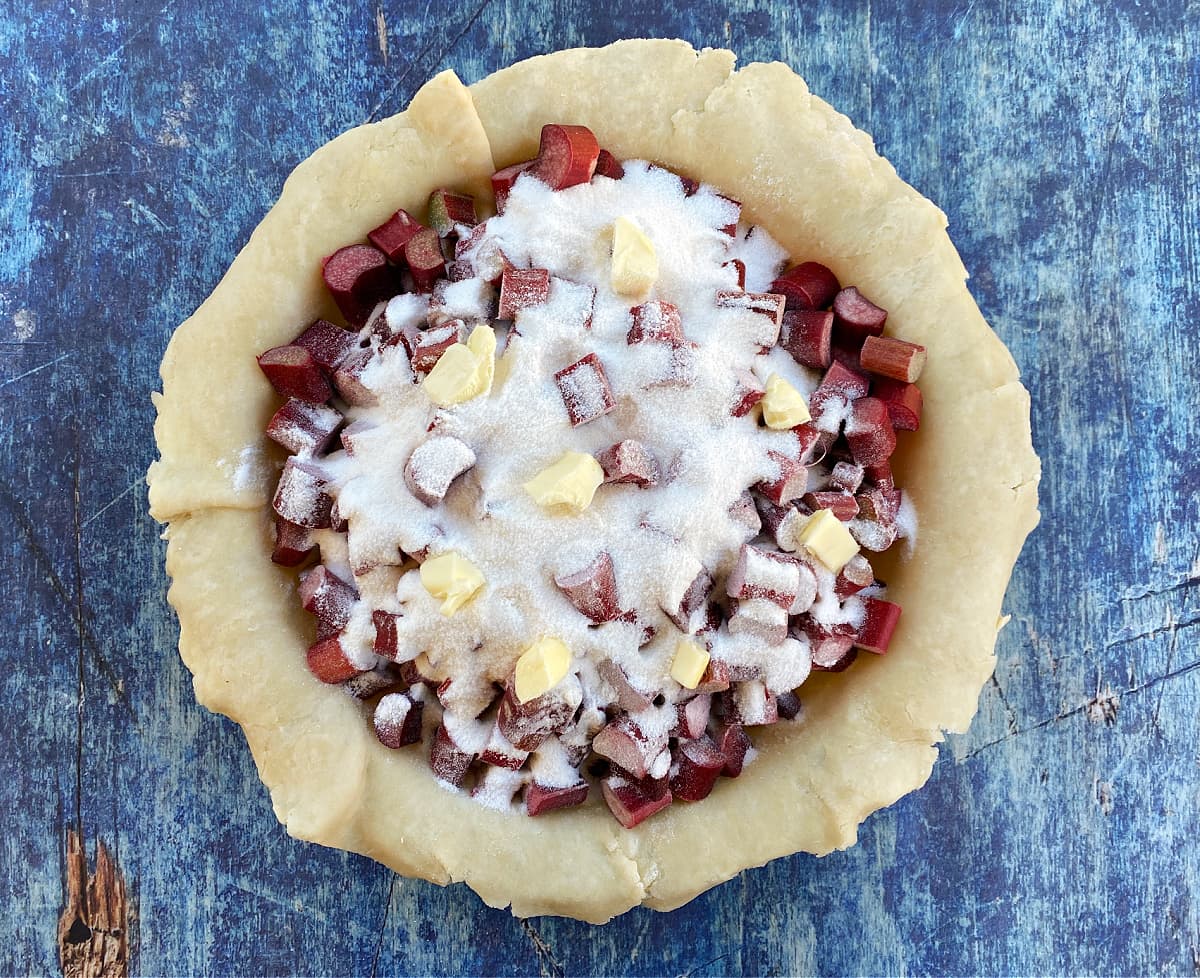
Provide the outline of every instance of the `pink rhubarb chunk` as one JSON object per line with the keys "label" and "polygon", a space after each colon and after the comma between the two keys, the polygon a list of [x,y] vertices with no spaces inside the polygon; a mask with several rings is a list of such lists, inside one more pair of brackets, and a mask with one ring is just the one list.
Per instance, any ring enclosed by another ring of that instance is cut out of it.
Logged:
{"label": "pink rhubarb chunk", "polygon": [[555,373],[555,378],[573,428],[592,421],[612,411],[616,403],[603,365],[594,353],[590,353],[569,366]]}
{"label": "pink rhubarb chunk", "polygon": [[476,461],[475,453],[468,445],[456,437],[434,434],[414,450],[405,465],[404,478],[409,491],[426,506],[433,506],[442,501],[454,480],[472,468]]}
{"label": "pink rhubarb chunk", "polygon": [[901,614],[901,607],[894,603],[876,598],[866,598],[864,602],[866,609],[865,620],[854,642],[857,647],[876,654],[886,653]]}
{"label": "pink rhubarb chunk", "polygon": [[293,454],[310,456],[322,453],[333,440],[343,418],[340,412],[324,404],[314,404],[291,398],[272,417],[266,428],[266,435]]}
{"label": "pink rhubarb chunk", "polygon": [[673,304],[662,300],[652,300],[632,308],[633,324],[627,335],[627,343],[631,345],[646,342],[677,344],[685,341],[679,309]]}
{"label": "pink rhubarb chunk", "polygon": [[828,307],[839,291],[839,282],[831,270],[818,262],[805,262],[787,271],[771,284],[771,291],[786,296],[789,309],[823,309]]}
{"label": "pink rhubarb chunk", "polygon": [[421,742],[422,736],[423,702],[414,700],[404,692],[393,692],[383,696],[377,703],[373,715],[373,724],[377,738],[385,746],[392,749],[397,749]]}
{"label": "pink rhubarb chunk", "polygon": [[546,787],[532,781],[526,788],[524,797],[526,812],[529,816],[536,816],[552,810],[579,805],[586,801],[589,793],[589,786],[587,782],[581,781],[575,785],[564,787]]}
{"label": "pink rhubarb chunk", "polygon": [[578,611],[597,624],[615,620],[620,614],[612,557],[606,552],[602,552],[587,566],[573,573],[555,576],[554,580],[556,585]]}
{"label": "pink rhubarb chunk", "polygon": [[883,332],[887,318],[887,311],[871,302],[856,288],[852,286],[839,291],[833,303],[833,311],[835,315],[835,332],[852,346],[860,346],[868,336],[879,336]]}
{"label": "pink rhubarb chunk", "polygon": [[662,476],[658,462],[645,446],[639,441],[629,439],[618,443],[598,453],[596,457],[603,470],[605,483],[631,483],[644,488],[656,485]]}
{"label": "pink rhubarb chunk", "polygon": [[608,806],[621,825],[626,828],[632,828],[672,803],[672,794],[666,782],[633,782],[616,774],[602,780],[602,794]]}
{"label": "pink rhubarb chunk", "polygon": [[831,312],[820,310],[793,310],[784,313],[779,343],[799,364],[813,368],[820,369],[829,367],[832,361],[831,343],[834,317]]}
{"label": "pink rhubarb chunk", "polygon": [[402,208],[383,224],[369,232],[367,236],[370,243],[382,252],[393,262],[399,264],[403,259],[405,245],[418,233],[426,228]]}
{"label": "pink rhubarb chunk", "polygon": [[534,166],[536,160],[528,160],[511,165],[495,172],[491,178],[491,182],[497,214],[503,214],[509,193],[520,175]]}
{"label": "pink rhubarb chunk", "polygon": [[275,512],[288,521],[308,528],[319,529],[329,527],[332,499],[327,491],[330,486],[323,470],[311,463],[289,458],[285,464],[273,501]]}
{"label": "pink rhubarb chunk", "polygon": [[510,267],[504,269],[501,279],[498,318],[506,320],[514,320],[522,309],[547,303],[549,295],[549,270],[542,268],[519,269]]}
{"label": "pink rhubarb chunk", "polygon": [[301,577],[299,592],[302,607],[317,619],[318,631],[322,636],[340,632],[349,621],[352,608],[358,597],[358,592],[353,586],[331,572],[323,565],[319,565]]}
{"label": "pink rhubarb chunk", "polygon": [[555,191],[590,181],[595,171],[600,153],[599,145],[593,132],[585,126],[547,124],[542,127],[538,157],[529,172]]}
{"label": "pink rhubarb chunk", "polygon": [[400,291],[396,269],[388,263],[387,256],[376,247],[369,245],[350,245],[340,249],[324,260],[322,274],[325,283],[339,309],[351,325],[360,326],[366,322],[376,304],[391,297]]}
{"label": "pink rhubarb chunk", "polygon": [[321,682],[333,685],[340,684],[362,672],[349,662],[342,648],[338,637],[334,635],[320,640],[308,648],[306,655],[307,664],[310,670]]}
{"label": "pink rhubarb chunk", "polygon": [[710,794],[726,763],[725,756],[711,739],[703,737],[698,739],[680,741],[675,754],[678,771],[670,778],[670,789],[673,797],[686,801],[700,801]]}
{"label": "pink rhubarb chunk", "polygon": [[297,345],[287,345],[269,349],[257,358],[260,368],[276,391],[283,396],[314,404],[325,403],[332,395],[332,389],[324,373],[309,350]]}

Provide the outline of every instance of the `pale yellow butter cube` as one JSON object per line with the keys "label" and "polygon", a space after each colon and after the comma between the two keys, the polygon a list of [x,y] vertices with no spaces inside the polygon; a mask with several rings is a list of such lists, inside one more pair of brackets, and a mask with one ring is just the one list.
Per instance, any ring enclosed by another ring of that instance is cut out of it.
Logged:
{"label": "pale yellow butter cube", "polygon": [[515,694],[520,703],[526,703],[553,689],[568,673],[572,659],[570,650],[561,640],[551,637],[544,637],[530,647],[518,658],[515,669]]}
{"label": "pale yellow butter cube", "polygon": [[859,552],[859,546],[850,533],[845,524],[838,520],[830,510],[818,510],[808,520],[799,534],[798,541],[824,565],[834,573],[839,572],[851,558]]}
{"label": "pale yellow butter cube", "polygon": [[565,453],[562,457],[523,485],[526,490],[542,507],[562,505],[579,514],[590,505],[597,487],[602,483],[604,476],[603,469],[592,455],[572,451]]}
{"label": "pale yellow butter cube", "polygon": [[448,407],[469,400],[481,392],[479,381],[479,359],[466,344],[456,343],[447,349],[420,385],[432,402],[442,407]]}
{"label": "pale yellow butter cube", "polygon": [[613,249],[611,271],[611,283],[614,291],[621,295],[637,298],[645,295],[657,280],[659,273],[658,259],[653,244],[637,224],[628,217],[617,217],[613,227]]}
{"label": "pale yellow butter cube", "polygon": [[467,343],[468,348],[477,357],[476,382],[479,389],[474,396],[490,392],[494,379],[497,342],[493,328],[485,324],[481,324],[472,331]]}
{"label": "pale yellow butter cube", "polygon": [[765,394],[761,402],[764,420],[767,427],[778,430],[789,429],[812,419],[809,408],[802,394],[787,381],[776,373],[772,373],[767,381]]}
{"label": "pale yellow butter cube", "polygon": [[486,581],[483,575],[469,560],[456,551],[447,551],[423,562],[420,567],[420,582],[432,596],[442,600],[441,614],[448,617],[454,614],[473,598]]}
{"label": "pale yellow butter cube", "polygon": [[707,650],[690,640],[683,639],[678,644],[669,675],[684,688],[695,689],[700,682],[709,664],[710,656]]}

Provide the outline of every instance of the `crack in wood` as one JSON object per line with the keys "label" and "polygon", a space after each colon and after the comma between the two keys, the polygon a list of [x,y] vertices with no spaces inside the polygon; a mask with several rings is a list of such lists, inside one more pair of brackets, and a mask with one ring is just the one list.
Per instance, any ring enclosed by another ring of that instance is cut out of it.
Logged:
{"label": "crack in wood", "polygon": [[370,978],[375,978],[379,963],[383,940],[387,924],[391,914],[393,897],[397,874],[392,872],[389,884],[384,913],[380,926],[370,971]]}
{"label": "crack in wood", "polygon": [[95,874],[89,874],[82,832],[68,829],[66,841],[66,890],[63,911],[59,918],[57,939],[61,967],[65,978],[125,978],[129,974],[127,893],[124,877],[102,841],[97,843]]}
{"label": "crack in wood", "polygon": [[543,978],[564,978],[565,969],[562,963],[558,960],[550,946],[528,920],[521,920],[521,928],[534,947],[539,966],[539,975]]}

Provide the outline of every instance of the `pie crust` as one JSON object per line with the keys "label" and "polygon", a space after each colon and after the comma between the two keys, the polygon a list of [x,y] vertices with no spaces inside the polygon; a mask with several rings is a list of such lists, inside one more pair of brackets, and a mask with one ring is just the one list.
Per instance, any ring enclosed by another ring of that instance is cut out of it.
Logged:
{"label": "pie crust", "polygon": [[[861,820],[926,782],[944,731],[965,731],[993,665],[1003,592],[1024,539],[1036,524],[1039,464],[1030,444],[1029,399],[1010,354],[984,321],[965,286],[966,272],[946,233],[943,212],[902,181],[865,135],[818,97],[785,64],[751,64],[736,72],[731,51],[695,51],[683,41],[632,40],[532,58],[465,88],[451,71],[429,80],[401,115],[342,134],[301,164],[212,295],[174,334],[163,359],[155,432],[161,456],[148,471],[152,515],[167,523],[169,598],[181,621],[180,649],[200,703],[241,723],[278,817],[295,837],[362,853],[403,873],[442,884],[463,880],[491,906],[511,905],[515,915],[562,914],[598,923],[639,904],[671,910],[742,870],[796,851],[824,854],[854,844]],[[433,189],[448,185],[490,200],[489,177],[496,168],[536,155],[540,126],[548,121],[587,125],[618,158],[647,158],[712,183],[743,202],[745,219],[764,225],[796,260],[819,260],[889,310],[889,333],[927,346],[922,431],[904,442],[894,461],[920,516],[919,539],[911,555],[885,554],[877,569],[905,613],[888,655],[861,657],[848,673],[815,675],[804,686],[805,719],[755,731],[760,756],[738,780],[723,780],[703,803],[674,805],[630,831],[619,827],[595,792],[587,805],[537,818],[497,813],[437,785],[420,750],[391,752],[376,741],[362,707],[341,690],[318,682],[303,665],[312,625],[296,600],[296,572],[271,564],[270,499],[282,456],[262,435],[277,398],[255,364],[256,353],[290,340],[304,323],[337,314],[320,280],[320,259],[386,219],[399,206],[418,212]]]}

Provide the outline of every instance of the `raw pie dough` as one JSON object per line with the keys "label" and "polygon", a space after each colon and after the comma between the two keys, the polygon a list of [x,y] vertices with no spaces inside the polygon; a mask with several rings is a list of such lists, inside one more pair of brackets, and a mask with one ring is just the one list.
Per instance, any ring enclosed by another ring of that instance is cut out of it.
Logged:
{"label": "raw pie dough", "polygon": [[[278,817],[295,837],[366,854],[404,874],[437,882],[464,881],[492,906],[511,905],[515,915],[560,914],[600,923],[638,904],[671,910],[742,870],[797,851],[822,854],[854,844],[861,820],[926,782],[944,731],[965,731],[993,665],[1002,596],[1023,540],[1036,524],[1039,465],[1030,443],[1029,398],[1010,355],[979,314],[941,211],[902,181],[872,143],[782,64],[751,64],[736,72],[731,51],[693,49],[682,41],[634,40],[532,58],[465,88],[451,71],[429,80],[402,114],[344,133],[302,163],[213,294],[174,334],[164,357],[155,431],[161,457],[149,470],[151,513],[168,525],[169,598],[181,621],[180,649],[201,703],[241,723]],[[296,572],[271,564],[270,501],[281,457],[262,432],[278,401],[254,360],[319,316],[337,316],[320,278],[320,259],[385,220],[399,206],[419,213],[433,189],[446,185],[489,201],[492,171],[536,154],[543,122],[586,124],[618,158],[647,158],[712,183],[744,203],[743,219],[764,225],[796,260],[819,260],[889,310],[889,333],[927,346],[922,430],[903,442],[895,464],[922,520],[914,554],[873,561],[905,615],[887,656],[862,656],[846,674],[813,676],[803,687],[804,720],[754,731],[759,757],[738,780],[722,779],[707,801],[673,805],[631,831],[619,827],[595,792],[587,805],[536,818],[498,813],[437,786],[421,750],[391,751],[378,743],[360,703],[313,678],[303,660],[313,627],[296,599]]]}

